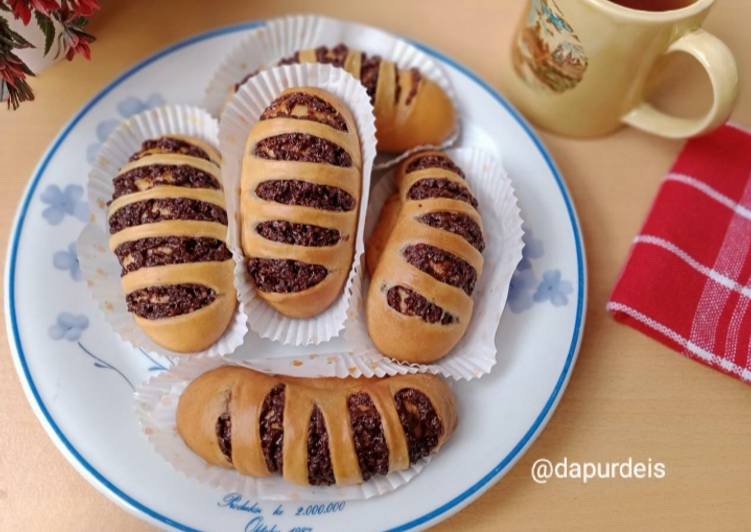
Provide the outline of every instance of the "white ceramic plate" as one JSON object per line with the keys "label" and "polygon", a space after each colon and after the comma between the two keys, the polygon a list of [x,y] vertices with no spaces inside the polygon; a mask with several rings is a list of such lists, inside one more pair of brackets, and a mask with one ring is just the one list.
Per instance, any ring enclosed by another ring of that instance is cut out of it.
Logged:
{"label": "white ceramic plate", "polygon": [[444,65],[459,95],[464,128],[461,144],[479,146],[500,154],[515,185],[527,228],[525,256],[512,282],[509,299],[496,340],[500,361],[488,377],[455,385],[460,411],[459,429],[446,447],[413,482],[391,494],[366,501],[309,505],[304,502],[279,504],[244,499],[189,480],[177,473],[156,454],[140,431],[134,413],[131,388],[167,364],[118,342],[83,285],[73,245],[88,211],[84,196],[85,179],[99,144],[120,120],[143,109],[166,102],[199,104],[212,69],[208,67],[232,49],[247,31],[261,23],[254,22],[204,33],[169,47],[124,72],[81,109],[55,139],[33,175],[20,206],[10,242],[5,273],[5,302],[6,322],[17,369],[31,405],[56,445],[78,471],[111,500],[157,526],[188,530],[337,530],[410,529],[428,526],[448,517],[475,499],[511,468],[546,424],[562,394],[575,361],[583,325],[586,291],[584,252],[578,223],[568,192],[548,153],[529,127],[500,95],[465,67],[429,48],[420,47]]}

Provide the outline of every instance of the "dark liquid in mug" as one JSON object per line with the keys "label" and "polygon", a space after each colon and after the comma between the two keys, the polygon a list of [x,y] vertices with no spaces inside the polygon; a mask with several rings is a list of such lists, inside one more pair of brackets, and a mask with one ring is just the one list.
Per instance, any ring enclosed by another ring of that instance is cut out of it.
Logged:
{"label": "dark liquid in mug", "polygon": [[667,11],[679,9],[693,4],[696,0],[608,0],[612,3],[633,9],[645,11]]}

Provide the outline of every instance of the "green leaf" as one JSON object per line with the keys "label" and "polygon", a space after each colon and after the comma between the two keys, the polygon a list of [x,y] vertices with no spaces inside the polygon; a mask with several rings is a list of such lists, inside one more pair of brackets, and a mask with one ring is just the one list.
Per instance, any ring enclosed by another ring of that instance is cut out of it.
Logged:
{"label": "green leaf", "polygon": [[13,56],[17,61],[20,64],[18,65],[22,72],[29,76],[35,76],[35,75],[27,65],[16,56],[14,54]]}
{"label": "green leaf", "polygon": [[[0,17],[0,38],[6,38],[6,34],[11,31],[10,30],[7,20],[3,17]],[[2,4],[1,0],[0,1],[0,5],[3,5]]]}
{"label": "green leaf", "polygon": [[61,33],[57,35],[57,50],[54,59],[58,59],[63,52],[65,51],[64,48],[63,44],[64,32],[61,32]]}
{"label": "green leaf", "polygon": [[5,44],[11,48],[33,48],[33,45],[19,34],[12,30],[10,28],[7,22],[4,18],[0,18],[0,43]]}
{"label": "green leaf", "polygon": [[93,35],[80,30],[75,31],[81,37],[85,37],[88,42],[92,43],[96,41],[96,39]]}
{"label": "green leaf", "polygon": [[7,109],[17,109],[20,103],[24,101],[30,101],[34,99],[34,94],[26,80],[16,79],[13,86],[3,81],[0,81],[0,95],[7,100]]}
{"label": "green leaf", "polygon": [[34,13],[37,24],[43,33],[45,37],[44,55],[46,56],[50,51],[55,35],[55,29],[52,20],[46,15],[36,10]]}

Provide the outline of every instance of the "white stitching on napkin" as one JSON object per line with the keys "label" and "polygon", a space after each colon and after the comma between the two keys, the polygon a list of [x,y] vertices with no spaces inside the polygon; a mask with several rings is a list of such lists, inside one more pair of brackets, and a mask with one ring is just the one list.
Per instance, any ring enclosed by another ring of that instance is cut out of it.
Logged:
{"label": "white stitching on napkin", "polygon": [[[717,339],[718,326],[722,315],[730,299],[731,292],[707,278],[695,311],[691,331],[690,340],[714,350]],[[729,224],[726,228],[721,244],[711,271],[718,271],[737,282],[744,282],[739,277],[747,258],[749,247],[751,247],[751,233],[748,229],[749,221],[734,213]],[[730,329],[725,336],[726,345],[725,358],[731,360],[735,359],[737,339],[731,343]],[[740,199],[740,204],[751,204],[751,181],[747,181]],[[739,310],[738,304],[747,305],[749,298],[738,298],[734,310]]]}
{"label": "white stitching on napkin", "polygon": [[726,370],[738,375],[741,379],[751,382],[751,371],[741,367],[726,359],[722,358],[715,354],[688,340],[672,329],[629,306],[618,302],[611,301],[607,303],[606,307],[608,311],[615,312],[621,312],[640,322],[670,339],[703,360],[714,366],[719,366]]}
{"label": "white stitching on napkin", "polygon": [[716,201],[732,210],[741,217],[751,220],[751,210],[743,205],[736,202],[729,197],[720,192],[706,183],[693,177],[687,175],[676,173],[671,173],[666,176],[665,181],[673,181],[688,185],[702,192]]}
{"label": "white stitching on napkin", "polygon": [[746,297],[751,298],[751,287],[744,286],[714,269],[708,267],[698,261],[681,248],[671,242],[659,237],[652,235],[639,235],[633,240],[636,244],[641,243],[654,245],[670,252],[677,256],[697,271],[729,289],[737,292]]}

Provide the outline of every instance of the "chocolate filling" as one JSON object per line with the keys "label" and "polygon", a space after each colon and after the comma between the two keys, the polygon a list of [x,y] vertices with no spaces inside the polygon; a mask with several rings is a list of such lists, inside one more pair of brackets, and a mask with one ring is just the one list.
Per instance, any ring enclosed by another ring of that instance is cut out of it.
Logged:
{"label": "chocolate filling", "polygon": [[229,406],[231,399],[231,393],[227,392],[225,411],[219,416],[216,423],[215,432],[217,436],[218,445],[222,453],[231,464],[232,462],[231,422],[231,417],[229,411]]}
{"label": "chocolate filling", "polygon": [[261,182],[257,187],[255,192],[259,198],[269,201],[290,205],[309,207],[319,209],[339,212],[353,210],[357,204],[354,197],[340,188],[326,185],[320,185],[298,180],[289,180],[269,180]]}
{"label": "chocolate filling", "polygon": [[375,98],[381,60],[380,56],[367,57],[364,53],[363,56],[360,75],[360,80],[370,98],[372,104],[375,100]]}
{"label": "chocolate filling", "polygon": [[422,243],[408,246],[403,251],[403,255],[408,263],[444,283],[463,289],[467,295],[471,295],[476,281],[476,270],[469,263],[458,257],[437,247]]}
{"label": "chocolate filling", "polygon": [[349,396],[347,402],[351,423],[354,445],[363,480],[366,481],[376,474],[387,474],[389,470],[389,449],[387,445],[380,415],[369,395],[363,392],[359,392]]}
{"label": "chocolate filling", "polygon": [[324,418],[318,406],[314,406],[310,419],[308,427],[307,439],[308,473],[308,480],[311,485],[333,485],[335,481],[328,444],[329,440]]}
{"label": "chocolate filling", "polygon": [[399,418],[406,437],[410,463],[412,464],[425,457],[437,446],[439,440],[443,433],[443,426],[432,404],[426,395],[412,388],[406,388],[398,391],[394,397]]}
{"label": "chocolate filling", "polygon": [[338,230],[309,224],[294,223],[283,220],[274,220],[260,223],[256,226],[257,233],[268,240],[294,245],[313,247],[331,246],[340,241],[340,234]]}
{"label": "chocolate filling", "polygon": [[330,64],[336,67],[343,67],[345,63],[349,50],[345,44],[341,43],[332,48],[329,48],[325,46],[321,46],[315,49],[316,62],[324,64]]}
{"label": "chocolate filling", "polygon": [[296,64],[300,63],[299,55],[299,51],[295,51],[292,55],[282,59],[278,61],[277,66]]}
{"label": "chocolate filling", "polygon": [[[297,51],[289,57],[283,58],[276,63],[276,67],[277,66],[296,64],[300,63],[299,56],[299,51]],[[241,86],[251,78],[259,73],[261,69],[257,69],[247,74],[237,82],[234,86],[234,92],[237,92]]]}
{"label": "chocolate filling", "polygon": [[149,237],[122,243],[114,250],[122,268],[121,276],[144,267],[152,267],[161,265],[230,260],[231,254],[223,241],[217,239],[206,237],[172,236],[162,236],[158,237]]}
{"label": "chocolate filling", "polygon": [[419,70],[415,68],[411,68],[410,72],[412,84],[411,85],[410,91],[407,96],[405,101],[405,105],[409,105],[414,98],[417,94],[422,76]]}
{"label": "chocolate filling", "polygon": [[191,188],[198,188],[221,189],[220,182],[212,175],[190,165],[175,165],[153,164],[132,169],[115,177],[113,181],[114,189],[113,200],[125,194],[146,190],[162,185],[167,185]]}
{"label": "chocolate filling", "polygon": [[414,183],[410,188],[408,192],[408,198],[412,200],[416,200],[432,198],[447,198],[467,202],[477,209],[478,205],[477,200],[466,187],[449,179],[441,178],[424,178]]}
{"label": "chocolate filling", "polygon": [[237,92],[241,86],[251,78],[259,73],[261,71],[257,69],[247,74],[236,83],[234,85],[234,92]]}
{"label": "chocolate filling", "polygon": [[161,137],[157,139],[150,139],[143,142],[140,150],[131,156],[129,161],[135,161],[147,155],[147,151],[154,150],[159,153],[165,153],[180,154],[194,157],[210,161],[211,160],[207,152],[201,148],[184,140],[170,137]]}
{"label": "chocolate filling", "polygon": [[248,263],[248,273],[258,289],[265,292],[282,293],[292,293],[302,291],[318,284],[326,277],[328,271],[324,266],[288,259],[251,258]]}
{"label": "chocolate filling", "polygon": [[227,215],[224,209],[212,203],[186,198],[164,198],[162,199],[147,199],[128,204],[118,209],[109,219],[109,229],[111,234],[115,233],[129,227],[169,220],[188,220],[211,221],[227,225]]}
{"label": "chocolate filling", "polygon": [[276,118],[289,118],[313,121],[324,124],[341,131],[347,131],[347,125],[342,115],[328,102],[321,98],[314,95],[300,92],[283,95],[272,102],[261,115],[260,120],[264,120]]}
{"label": "chocolate filling", "polygon": [[257,142],[254,149],[254,155],[264,159],[321,163],[325,163],[340,167],[352,167],[352,158],[343,148],[328,140],[316,136],[303,133],[285,133],[265,138]]}
{"label": "chocolate filling", "polygon": [[282,471],[283,463],[284,422],[285,384],[277,384],[270,391],[264,399],[261,410],[259,432],[262,450],[268,470],[272,473]]}
{"label": "chocolate filling", "polygon": [[418,218],[419,221],[433,227],[449,231],[462,237],[480,252],[484,250],[485,244],[481,228],[478,223],[466,214],[443,211],[426,213]]}
{"label": "chocolate filling", "polygon": [[407,166],[406,173],[408,173],[427,168],[439,168],[448,170],[453,172],[465,179],[465,175],[461,169],[448,157],[442,154],[431,154],[429,153],[413,159]]}
{"label": "chocolate filling", "polygon": [[136,290],[126,295],[127,310],[142,318],[152,320],[174,317],[192,312],[211,304],[217,298],[214,290],[202,285],[185,283],[181,284],[152,286]]}
{"label": "chocolate filling", "polygon": [[402,314],[409,316],[416,316],[428,323],[436,323],[440,322],[444,326],[458,321],[455,317],[441,307],[429,301],[422,295],[407,287],[399,285],[391,287],[387,292],[387,302],[391,308]]}

